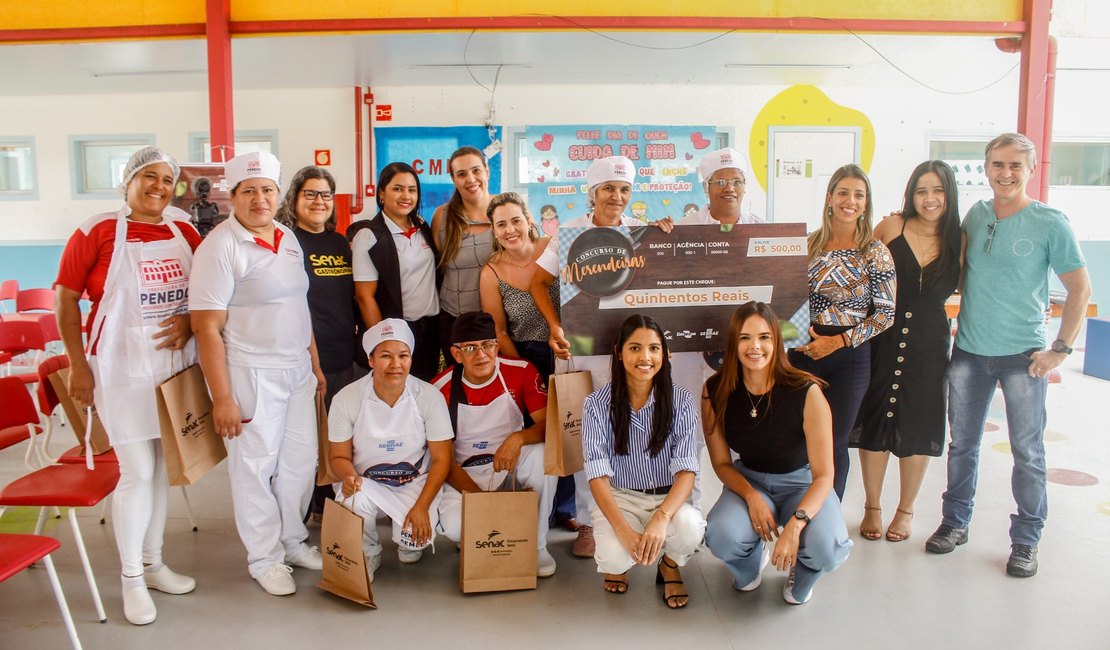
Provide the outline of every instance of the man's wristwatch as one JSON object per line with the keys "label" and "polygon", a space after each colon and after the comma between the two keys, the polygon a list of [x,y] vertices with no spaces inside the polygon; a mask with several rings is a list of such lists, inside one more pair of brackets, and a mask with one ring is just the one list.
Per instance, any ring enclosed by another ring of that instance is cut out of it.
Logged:
{"label": "man's wristwatch", "polygon": [[797,509],[793,514],[794,517],[807,523],[809,523],[811,519],[809,515],[803,509]]}
{"label": "man's wristwatch", "polygon": [[1066,344],[1062,339],[1057,339],[1053,341],[1050,347],[1051,351],[1068,355],[1072,353],[1073,349]]}

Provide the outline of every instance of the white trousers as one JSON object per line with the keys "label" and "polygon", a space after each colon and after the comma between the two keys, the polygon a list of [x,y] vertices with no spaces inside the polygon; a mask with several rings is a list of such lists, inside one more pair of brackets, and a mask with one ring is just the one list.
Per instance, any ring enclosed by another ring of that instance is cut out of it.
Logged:
{"label": "white trousers", "polygon": [[[553,507],[557,477],[544,475],[544,447],[541,443],[522,446],[514,473],[517,482],[523,486],[537,492],[539,496],[537,542],[537,550],[542,550],[546,548],[550,514]],[[462,494],[449,485],[445,485],[440,507],[440,524],[445,535],[454,542],[459,542],[461,538],[462,512]],[[492,464],[480,467],[464,469],[484,491],[489,487]],[[493,489],[512,489],[512,482],[506,473],[503,481]]]}
{"label": "white trousers", "polygon": [[[348,499],[342,495],[341,484],[337,483],[335,499],[363,518],[363,554],[369,557],[381,555],[382,548],[377,527],[377,518],[382,515],[388,516],[371,498],[365,491],[374,482],[364,477],[363,488]],[[434,547],[434,536],[439,527],[438,514],[442,496],[442,490],[439,499],[435,500],[429,510],[429,517],[432,528],[432,538],[421,548]],[[391,518],[393,540],[401,546],[403,518],[395,521]],[[407,504],[410,497],[414,502],[421,490],[417,490],[407,498],[402,497]],[[391,489],[381,486],[373,486],[378,489]],[[416,487],[414,484],[406,487]]]}
{"label": "white trousers", "polygon": [[[706,527],[706,521],[698,511],[688,503],[683,503],[668,523],[662,552],[679,566],[684,566],[702,541]],[[598,508],[594,510],[595,559],[599,573],[622,574],[635,565],[635,561],[621,543],[613,527]],[[622,516],[635,531],[642,533],[653,513],[665,499],[667,495],[648,495],[640,492],[613,487],[612,493]],[[653,563],[660,559],[654,558]]]}
{"label": "white trousers", "polygon": [[167,514],[168,484],[160,439],[153,439],[114,446],[114,450],[119,463],[120,477],[112,499],[112,521],[124,576],[142,576],[144,563],[157,564],[162,563],[162,545]]}
{"label": "white trousers", "polygon": [[258,578],[274,563],[284,563],[286,550],[301,544],[309,536],[303,520],[313,489],[318,451],[314,398],[317,380],[307,364],[302,368],[284,369],[254,369],[228,365],[232,391],[245,422],[240,435],[227,441],[229,474],[236,527],[247,551],[251,577]]}

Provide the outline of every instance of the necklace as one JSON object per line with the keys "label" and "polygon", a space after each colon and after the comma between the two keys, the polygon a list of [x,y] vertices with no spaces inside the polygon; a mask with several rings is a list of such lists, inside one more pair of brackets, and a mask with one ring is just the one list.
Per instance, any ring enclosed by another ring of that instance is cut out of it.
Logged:
{"label": "necklace", "polygon": [[758,408],[761,404],[763,399],[766,395],[766,393],[760,395],[758,400],[752,401],[750,392],[746,391],[749,401],[752,407],[749,413],[750,413],[751,418],[755,419],[758,415]]}

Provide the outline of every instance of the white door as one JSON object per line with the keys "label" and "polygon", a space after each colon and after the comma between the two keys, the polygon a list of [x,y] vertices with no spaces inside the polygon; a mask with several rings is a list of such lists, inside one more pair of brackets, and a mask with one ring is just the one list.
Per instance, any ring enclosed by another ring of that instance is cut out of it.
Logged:
{"label": "white door", "polygon": [[835,170],[846,164],[860,162],[860,129],[848,127],[801,127],[770,127],[768,137],[771,146],[768,149],[769,188],[768,197],[768,221],[775,223],[805,222],[808,233],[820,227],[822,209],[828,181]]}

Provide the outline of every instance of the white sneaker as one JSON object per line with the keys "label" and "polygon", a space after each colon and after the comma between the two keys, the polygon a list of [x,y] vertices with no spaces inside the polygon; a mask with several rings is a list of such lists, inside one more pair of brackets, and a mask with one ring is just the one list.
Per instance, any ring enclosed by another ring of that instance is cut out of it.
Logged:
{"label": "white sneaker", "polygon": [[290,550],[286,551],[285,556],[286,564],[317,571],[322,570],[322,557],[317,547],[308,545],[302,542]]}
{"label": "white sneaker", "polygon": [[423,549],[412,550],[408,550],[398,547],[398,558],[401,563],[406,564],[413,564],[418,562],[421,560],[423,553]]}
{"label": "white sneaker", "polygon": [[556,562],[552,555],[545,549],[539,549],[537,557],[537,577],[544,578],[549,577],[554,575],[557,567]]}
{"label": "white sneaker", "polygon": [[783,597],[786,602],[793,605],[799,605],[804,604],[809,601],[812,596],[812,590],[808,593],[804,599],[800,600],[796,599],[794,595],[793,590],[796,580],[796,566],[791,568],[790,572],[785,583],[783,591]]}
{"label": "white sneaker", "polygon": [[150,596],[147,588],[143,586],[131,587],[125,585],[122,593],[125,618],[134,625],[146,625],[154,622],[157,616],[156,606]]}
{"label": "white sneaker", "polygon": [[290,566],[280,563],[275,563],[268,568],[265,573],[256,579],[263,589],[272,595],[279,596],[290,595],[296,592],[296,585],[291,575],[293,570]]}
{"label": "white sneaker", "polygon": [[746,585],[740,587],[736,587],[739,591],[746,592],[754,591],[756,589],[761,585],[763,572],[769,561],[770,552],[766,544],[764,544],[762,555],[759,566],[759,571],[753,580]]}
{"label": "white sneaker", "polygon": [[375,572],[380,568],[382,562],[380,553],[373,555],[364,555],[365,561],[366,571],[369,581],[373,582]]}
{"label": "white sneaker", "polygon": [[159,569],[152,571],[148,570],[144,572],[145,583],[149,589],[154,589],[165,593],[177,595],[189,593],[197,586],[194,578],[178,574],[163,564]]}

